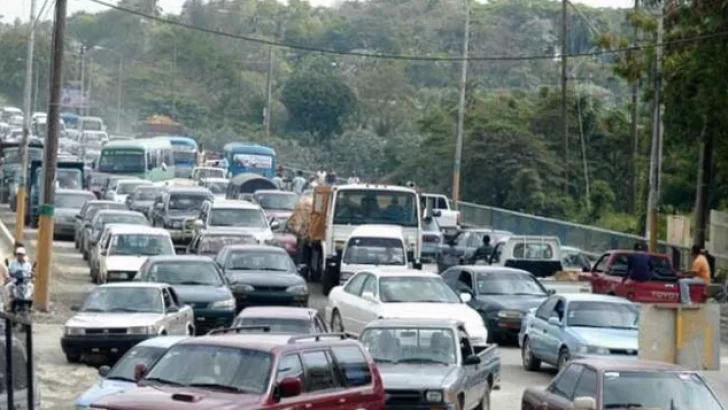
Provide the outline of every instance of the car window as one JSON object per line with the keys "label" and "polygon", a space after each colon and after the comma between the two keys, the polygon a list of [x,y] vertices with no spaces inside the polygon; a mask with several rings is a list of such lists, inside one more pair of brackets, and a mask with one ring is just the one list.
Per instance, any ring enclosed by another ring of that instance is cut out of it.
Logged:
{"label": "car window", "polygon": [[547,321],[553,311],[556,304],[559,299],[557,297],[553,297],[548,299],[540,306],[536,312],[536,317]]}
{"label": "car window", "polygon": [[609,254],[604,254],[595,265],[594,267],[594,271],[598,272],[602,272],[605,270],[609,260]]}
{"label": "car window", "polygon": [[300,378],[303,382],[303,369],[300,358],[298,354],[290,354],[282,357],[279,362],[277,371],[276,382],[279,382],[285,378],[291,377]]}
{"label": "car window", "polygon": [[584,368],[582,373],[576,385],[573,397],[590,397],[596,400],[597,396],[597,374],[593,369]]}
{"label": "car window", "polygon": [[363,353],[359,347],[353,346],[343,346],[332,348],[333,355],[339,367],[345,386],[350,387],[358,387],[371,384],[372,378],[369,365]]}
{"label": "car window", "polygon": [[306,352],[301,355],[305,370],[305,390],[309,392],[331,389],[339,386],[334,374],[332,363],[327,355],[324,351],[317,351],[313,352]]}
{"label": "car window", "polygon": [[583,370],[583,366],[578,364],[571,364],[558,375],[547,390],[551,393],[571,401],[575,388],[576,384]]}
{"label": "car window", "polygon": [[376,278],[372,275],[367,275],[367,279],[364,283],[361,294],[365,292],[370,292],[374,294],[374,296],[377,296],[377,291]]}
{"label": "car window", "polygon": [[346,292],[355,295],[361,294],[362,289],[364,282],[367,278],[368,274],[358,274],[350,280],[344,289]]}

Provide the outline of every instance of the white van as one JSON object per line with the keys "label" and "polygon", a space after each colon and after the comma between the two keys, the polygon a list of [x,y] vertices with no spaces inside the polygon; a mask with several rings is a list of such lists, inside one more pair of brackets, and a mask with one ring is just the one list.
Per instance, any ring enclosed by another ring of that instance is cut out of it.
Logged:
{"label": "white van", "polygon": [[343,284],[359,270],[371,268],[375,266],[381,269],[393,268],[398,269],[407,268],[409,263],[406,250],[407,248],[402,227],[397,225],[379,225],[372,224],[357,226],[348,238],[342,253],[339,284]]}
{"label": "white van", "polygon": [[175,255],[175,250],[168,230],[140,225],[112,224],[108,225],[99,241],[99,278],[93,278],[104,284],[109,281],[128,281],[132,280],[142,265],[150,256],[165,255]]}

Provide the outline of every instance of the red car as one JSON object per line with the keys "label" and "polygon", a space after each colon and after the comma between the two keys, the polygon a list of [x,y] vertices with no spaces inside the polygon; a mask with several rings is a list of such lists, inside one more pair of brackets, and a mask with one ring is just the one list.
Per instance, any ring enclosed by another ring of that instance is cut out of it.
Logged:
{"label": "red car", "polygon": [[[579,277],[591,281],[592,292],[598,294],[611,294],[624,297],[634,302],[645,303],[680,303],[680,294],[678,282],[679,277],[677,272],[672,266],[671,260],[666,254],[648,253],[652,270],[652,279],[645,282],[637,282],[630,279],[623,281],[628,271],[628,257],[638,252],[626,250],[612,250],[602,255],[595,264],[591,272]],[[707,299],[707,286],[703,284],[691,284],[690,289],[691,300],[695,303],[704,303]]]}
{"label": "red car", "polygon": [[247,410],[290,409],[341,410],[385,410],[385,395],[381,375],[368,353],[359,342],[343,334],[300,335],[296,336],[267,333],[270,329],[263,326],[243,326],[216,331],[205,336],[183,340],[171,348],[147,371],[142,365],[138,370],[138,387],[122,393],[105,397],[90,406],[94,408],[111,410],[204,409]]}

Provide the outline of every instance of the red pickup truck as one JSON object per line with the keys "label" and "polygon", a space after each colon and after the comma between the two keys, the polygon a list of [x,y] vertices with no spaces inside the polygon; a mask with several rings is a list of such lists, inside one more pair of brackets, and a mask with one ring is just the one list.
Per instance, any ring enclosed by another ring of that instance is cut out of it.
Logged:
{"label": "red pickup truck", "polygon": [[[652,279],[645,282],[637,282],[630,279],[623,281],[628,272],[628,257],[638,252],[627,250],[613,250],[605,253],[600,257],[589,274],[580,277],[591,282],[592,292],[596,294],[609,294],[624,297],[634,302],[647,303],[680,303],[680,294],[678,282],[679,277],[678,273],[673,267],[671,261],[667,255],[654,253],[649,253],[652,273]],[[703,284],[691,284],[690,289],[691,300],[695,303],[704,303],[707,299],[707,286]]]}

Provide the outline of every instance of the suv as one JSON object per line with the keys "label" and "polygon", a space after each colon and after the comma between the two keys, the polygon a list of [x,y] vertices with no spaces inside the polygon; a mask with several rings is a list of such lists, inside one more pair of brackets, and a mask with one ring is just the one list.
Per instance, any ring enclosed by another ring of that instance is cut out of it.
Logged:
{"label": "suv", "polygon": [[199,214],[200,210],[205,203],[214,199],[212,193],[205,188],[199,187],[168,187],[161,195],[156,198],[150,210],[150,220],[153,226],[166,228],[170,233],[175,246],[183,248],[187,246],[193,238],[193,231],[185,229],[186,220],[193,218]]}
{"label": "suv", "polygon": [[271,328],[263,326],[242,326],[226,329],[216,330],[205,336],[183,340],[172,347],[149,371],[140,364],[137,374],[139,387],[116,395],[108,396],[94,403],[93,408],[112,410],[146,410],[192,408],[239,410],[258,410],[313,407],[318,410],[385,410],[385,395],[382,379],[376,365],[361,344],[347,335],[338,333],[294,336],[269,333]]}

